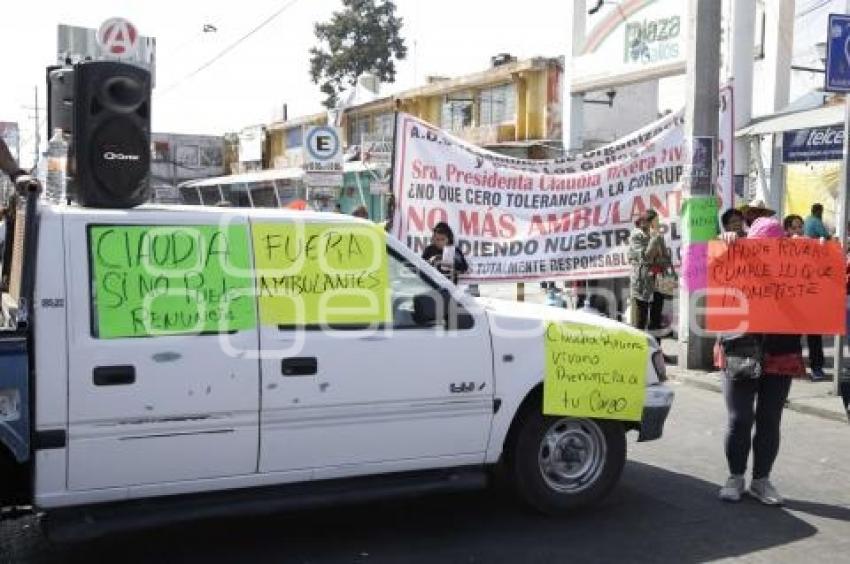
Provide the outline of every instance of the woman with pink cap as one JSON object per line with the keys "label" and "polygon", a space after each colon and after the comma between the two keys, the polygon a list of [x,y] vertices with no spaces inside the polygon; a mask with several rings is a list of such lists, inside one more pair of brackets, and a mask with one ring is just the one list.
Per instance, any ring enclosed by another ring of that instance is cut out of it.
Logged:
{"label": "woman with pink cap", "polygon": [[[790,390],[792,378],[805,375],[800,335],[767,334],[763,335],[746,334],[722,337],[721,342],[726,355],[724,362],[724,396],[730,418],[724,444],[730,475],[720,492],[720,498],[726,501],[739,501],[744,491],[766,505],[781,505],[784,500],[770,481],[770,474],[779,450],[781,415]],[[746,238],[781,238],[785,236],[783,225],[774,217],[761,217],[754,220]],[[750,449],[753,455],[753,469],[750,487],[746,488],[745,475]]]}

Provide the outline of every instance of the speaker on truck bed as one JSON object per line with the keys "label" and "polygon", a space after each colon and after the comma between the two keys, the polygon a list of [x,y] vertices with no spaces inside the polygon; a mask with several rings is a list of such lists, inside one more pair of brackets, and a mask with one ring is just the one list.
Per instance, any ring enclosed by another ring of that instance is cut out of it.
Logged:
{"label": "speaker on truck bed", "polygon": [[143,203],[150,198],[150,146],[151,78],[147,70],[128,64],[111,61],[88,61],[76,65],[74,71],[74,108],[70,174],[73,178],[72,196],[82,206],[126,208]]}

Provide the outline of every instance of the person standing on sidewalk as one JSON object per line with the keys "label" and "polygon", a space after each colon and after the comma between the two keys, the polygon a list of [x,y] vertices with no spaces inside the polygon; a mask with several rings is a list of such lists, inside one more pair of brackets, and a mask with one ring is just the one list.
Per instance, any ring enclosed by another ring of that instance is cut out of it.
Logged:
{"label": "person standing on sidewalk", "polygon": [[662,269],[667,259],[663,237],[659,230],[659,219],[656,211],[649,209],[642,213],[635,222],[635,227],[630,236],[629,243],[628,259],[632,269],[630,280],[631,314],[631,325],[645,332],[651,325],[660,324],[664,296],[655,291],[655,280],[659,270]]}
{"label": "person standing on sidewalk", "polygon": [[746,233],[744,226],[745,219],[743,213],[739,209],[730,208],[721,215],[721,223],[723,232],[729,233],[733,233],[738,237],[745,237]]}
{"label": "person standing on sidewalk", "polygon": [[[824,363],[823,340],[821,335],[807,335],[807,342],[808,354],[811,371],[810,380],[814,382],[823,381],[827,379],[823,369]],[[803,236],[810,238],[829,240],[829,235],[822,221],[823,211],[823,205],[819,203],[815,203],[811,208],[811,214],[804,220],[803,229]]]}
{"label": "person standing on sidewalk", "polygon": [[803,237],[804,229],[804,221],[802,217],[798,215],[793,214],[785,217],[783,221],[783,225],[786,235],[786,237],[791,238]]}
{"label": "person standing on sidewalk", "polygon": [[[792,378],[803,376],[805,372],[800,335],[768,335],[745,334],[723,338],[723,390],[729,418],[725,444],[725,451],[730,475],[718,495],[723,501],[737,502],[745,492],[767,505],[781,505],[784,500],[770,481],[770,474],[779,451],[781,417],[790,389]],[[781,238],[786,234],[776,218],[764,217],[754,220],[747,238]],[[753,472],[750,487],[746,489],[745,474],[751,449],[753,454]]]}

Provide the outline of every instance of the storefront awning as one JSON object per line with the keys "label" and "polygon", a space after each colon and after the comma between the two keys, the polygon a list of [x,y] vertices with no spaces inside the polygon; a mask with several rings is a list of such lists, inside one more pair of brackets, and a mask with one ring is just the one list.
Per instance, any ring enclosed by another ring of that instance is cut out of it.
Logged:
{"label": "storefront awning", "polygon": [[749,125],[736,131],[736,137],[770,134],[792,130],[816,127],[830,126],[844,123],[844,104],[838,104],[806,110],[773,114],[753,119]]}

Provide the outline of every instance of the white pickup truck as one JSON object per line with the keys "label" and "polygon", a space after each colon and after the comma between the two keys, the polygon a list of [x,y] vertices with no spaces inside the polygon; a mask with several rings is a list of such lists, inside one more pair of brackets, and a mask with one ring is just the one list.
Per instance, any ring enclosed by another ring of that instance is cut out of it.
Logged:
{"label": "white pickup truck", "polygon": [[[250,233],[262,224],[362,225],[343,215],[279,210],[144,206],[125,211],[38,204],[21,199],[9,228],[3,267],[3,331],[0,335],[0,508],[29,506],[41,514],[47,534],[56,539],[86,538],[114,531],[216,515],[246,513],[484,486],[493,475],[504,475],[524,500],[541,510],[556,514],[599,500],[616,484],[625,464],[627,431],[636,430],[639,440],[659,439],[674,396],[665,383],[664,359],[651,336],[642,422],[547,417],[542,414],[543,330],[549,320],[568,320],[623,329],[617,322],[575,311],[470,297],[396,239],[386,237],[391,320],[378,330],[348,326],[337,330],[258,323],[225,332],[168,333],[180,320],[135,319],[145,326],[165,323],[165,330],[138,337],[105,327],[104,303],[119,302],[128,280],[118,278],[108,287],[94,277],[105,234],[153,231],[227,224]],[[136,238],[110,241],[115,264],[144,254]],[[201,302],[219,287],[199,287],[193,298]],[[146,251],[173,256],[166,237],[159,252],[155,244]],[[246,296],[249,309],[257,308],[257,295]]]}

